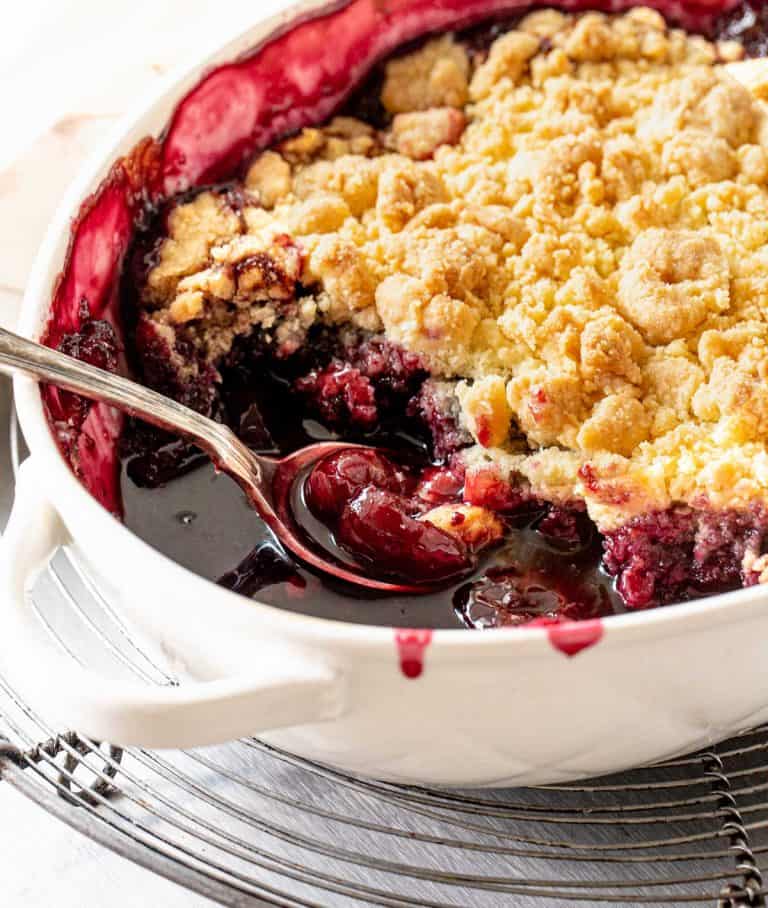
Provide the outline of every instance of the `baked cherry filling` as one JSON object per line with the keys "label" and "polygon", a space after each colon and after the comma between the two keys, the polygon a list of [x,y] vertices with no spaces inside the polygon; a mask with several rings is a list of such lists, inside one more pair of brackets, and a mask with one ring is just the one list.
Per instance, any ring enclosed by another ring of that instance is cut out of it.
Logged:
{"label": "baked cherry filling", "polygon": [[389,573],[401,578],[417,581],[440,581],[465,573],[472,567],[472,546],[461,536],[465,517],[461,511],[455,510],[449,520],[456,533],[445,532],[424,517],[428,507],[418,494],[418,479],[405,471],[388,458],[375,452],[350,449],[329,457],[313,469],[306,481],[305,492],[307,505],[313,514],[331,527],[339,544],[372,569]]}
{"label": "baked cherry filling", "polygon": [[[387,455],[351,450],[324,462],[306,478],[300,523],[325,546],[385,576],[439,581],[442,595],[361,602],[355,591],[328,589],[280,551],[234,489],[185,443],[129,420],[121,439],[123,517],[141,536],[200,573],[244,593],[297,610],[396,625],[489,627],[593,618],[626,608],[647,608],[768,580],[767,519],[747,466],[764,455],[760,313],[749,305],[759,296],[762,196],[768,165],[755,99],[766,97],[758,70],[728,75],[742,51],[761,56],[768,48],[764,3],[674,4],[687,27],[702,26],[711,42],[691,40],[646,9],[615,17],[568,17],[547,9],[415,43],[377,67],[334,117],[322,98],[304,98],[303,127],[235,169],[245,139],[180,155],[199,99],[186,99],[171,127],[167,150],[149,144],[125,166],[138,230],[124,267],[120,319],[110,309],[111,287],[67,316],[49,339],[71,354],[114,370],[127,362],[144,382],[233,427],[256,450],[277,454],[329,437],[375,445]],[[51,390],[47,405],[74,469],[116,511],[107,443],[120,432],[103,411]],[[96,214],[125,237],[121,212],[104,205]],[[228,179],[163,199],[166,189],[202,181]],[[233,66],[218,75],[233,89],[244,72]]]}
{"label": "baked cherry filling", "polygon": [[349,344],[325,368],[312,370],[296,381],[294,386],[300,394],[305,395],[311,407],[324,421],[333,426],[342,426],[347,422],[362,429],[374,427],[379,419],[379,408],[391,410],[399,403],[404,403],[423,382],[427,373],[418,357],[396,346],[379,339],[371,339],[358,344]]}
{"label": "baked cherry filling", "polygon": [[761,557],[768,532],[768,519],[762,507],[746,511],[697,512],[684,506],[639,517],[604,537],[604,563],[606,570],[616,578],[617,589],[629,608],[643,608],[757,583],[757,574],[749,568]]}

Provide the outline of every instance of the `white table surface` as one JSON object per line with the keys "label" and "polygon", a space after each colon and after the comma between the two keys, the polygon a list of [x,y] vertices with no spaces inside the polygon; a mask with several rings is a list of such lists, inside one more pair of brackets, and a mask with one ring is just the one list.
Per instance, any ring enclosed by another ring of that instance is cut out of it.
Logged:
{"label": "white table surface", "polygon": [[[3,33],[0,48],[0,109],[4,115],[0,136],[0,324],[14,325],[23,289],[41,235],[62,191],[93,143],[111,126],[136,95],[172,69],[194,59],[240,22],[244,26],[289,4],[284,0],[161,0],[24,0],[3,5]],[[134,865],[76,833],[0,782],[0,897],[3,907],[112,908],[202,908],[213,904]]]}

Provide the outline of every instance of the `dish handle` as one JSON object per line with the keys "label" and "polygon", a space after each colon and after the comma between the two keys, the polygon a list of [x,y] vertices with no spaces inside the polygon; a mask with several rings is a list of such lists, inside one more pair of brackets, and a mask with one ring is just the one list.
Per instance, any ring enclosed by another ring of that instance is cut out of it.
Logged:
{"label": "dish handle", "polygon": [[117,744],[164,748],[202,746],[278,728],[322,721],[337,717],[343,710],[343,690],[339,675],[326,666],[309,661],[303,653],[257,654],[252,673],[174,686],[155,686],[141,682],[111,680],[80,665],[46,634],[34,612],[29,593],[38,574],[45,569],[55,550],[69,538],[61,517],[43,493],[34,458],[27,459],[19,470],[13,509],[0,545],[0,674],[35,708],[92,738]]}

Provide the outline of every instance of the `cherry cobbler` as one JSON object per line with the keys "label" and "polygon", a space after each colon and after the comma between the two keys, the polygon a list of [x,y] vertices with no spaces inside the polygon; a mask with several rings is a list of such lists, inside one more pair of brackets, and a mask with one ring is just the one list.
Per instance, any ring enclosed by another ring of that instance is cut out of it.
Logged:
{"label": "cherry cobbler", "polygon": [[383,576],[441,581],[446,591],[422,598],[364,601],[344,589],[319,593],[319,581],[279,551],[233,487],[185,443],[130,420],[122,432],[124,518],[144,538],[200,572],[262,600],[355,620],[420,625],[455,623],[481,627],[589,617],[665,604],[768,580],[768,62],[762,59],[768,18],[762,5],[746,3],[724,14],[702,35],[673,27],[655,10],[639,7],[614,15],[540,8],[508,19],[424,37],[377,64],[330,119],[283,136],[228,179],[173,194],[147,209],[124,262],[120,291],[124,354],[108,341],[109,326],[94,319],[60,341],[69,352],[131,369],[142,381],[235,428],[255,450],[276,454],[322,438],[344,438],[377,446],[379,452],[349,451],[325,461],[307,476],[297,500],[298,520],[318,544]]}

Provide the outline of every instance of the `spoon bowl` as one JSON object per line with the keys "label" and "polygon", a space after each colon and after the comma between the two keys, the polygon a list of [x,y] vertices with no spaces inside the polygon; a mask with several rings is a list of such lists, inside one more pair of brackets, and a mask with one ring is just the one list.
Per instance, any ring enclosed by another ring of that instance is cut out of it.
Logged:
{"label": "spoon bowl", "polygon": [[282,458],[272,458],[254,453],[227,427],[166,396],[128,379],[0,328],[0,372],[11,374],[20,372],[90,399],[105,402],[162,429],[181,435],[190,440],[210,457],[217,469],[229,475],[237,482],[274,536],[290,553],[307,566],[348,584],[384,593],[424,594],[434,590],[434,583],[411,583],[377,579],[318,552],[296,524],[291,505],[291,492],[299,476],[321,460],[344,449],[353,448],[375,449],[343,442],[321,442],[304,447]]}

